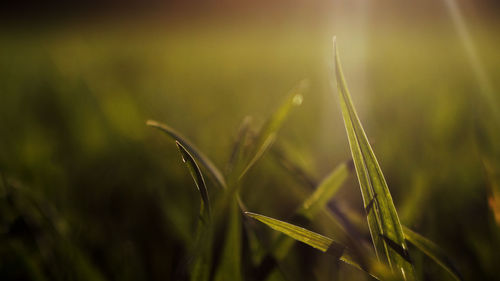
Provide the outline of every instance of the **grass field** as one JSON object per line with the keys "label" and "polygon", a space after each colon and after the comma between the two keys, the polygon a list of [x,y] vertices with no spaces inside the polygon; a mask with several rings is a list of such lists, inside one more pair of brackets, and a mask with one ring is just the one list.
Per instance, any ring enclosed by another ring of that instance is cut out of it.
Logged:
{"label": "grass field", "polygon": [[[3,179],[0,209],[0,275],[5,280],[173,280],[188,259],[197,225],[199,196],[172,140],[146,126],[146,120],[153,119],[169,124],[190,139],[224,171],[240,122],[248,115],[252,115],[254,128],[258,129],[286,98],[288,91],[304,78],[308,78],[310,86],[303,98],[303,105],[294,110],[285,122],[272,149],[248,173],[241,185],[241,197],[249,210],[286,221],[311,192],[281,165],[273,149],[278,149],[303,168],[317,182],[351,156],[334,83],[332,37],[336,31],[346,78],[359,115],[386,178],[401,222],[429,238],[444,249],[466,280],[498,280],[497,265],[500,258],[500,225],[488,204],[494,180],[485,170],[482,158],[491,158],[492,171],[499,172],[497,119],[491,115],[500,105],[484,98],[456,32],[448,22],[397,26],[389,22],[366,26],[361,40],[331,23],[314,25],[277,23],[261,23],[166,25],[158,23],[54,27],[3,31],[0,37],[0,170]],[[280,280],[331,280],[335,259],[297,243],[282,262],[282,273],[270,277]],[[500,89],[499,25],[490,21],[471,25],[474,42],[493,89]],[[356,175],[352,172],[334,198],[336,204],[351,211],[365,241],[370,241]],[[418,252],[411,252],[420,280],[453,280],[444,270]],[[326,217],[319,214],[307,228],[334,237],[338,233]],[[339,265],[339,280],[370,280],[367,274],[345,265]],[[259,252],[243,249],[243,268],[262,257]],[[263,226],[258,226],[267,246],[276,234]],[[214,183],[206,176],[209,194],[220,194]]]}

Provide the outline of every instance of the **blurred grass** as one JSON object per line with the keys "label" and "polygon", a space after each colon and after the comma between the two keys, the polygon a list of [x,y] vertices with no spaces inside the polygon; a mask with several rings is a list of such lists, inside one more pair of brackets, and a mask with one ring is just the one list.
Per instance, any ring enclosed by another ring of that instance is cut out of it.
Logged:
{"label": "blurred grass", "polygon": [[[77,248],[90,266],[107,280],[163,280],[172,278],[188,248],[187,244],[196,227],[198,196],[182,164],[173,145],[144,125],[146,119],[164,120],[191,139],[221,168],[228,159],[240,120],[250,114],[261,125],[297,81],[309,77],[311,88],[305,96],[303,105],[291,118],[278,139],[295,152],[294,156],[319,178],[349,157],[340,112],[331,89],[331,37],[336,29],[329,26],[279,24],[257,25],[192,24],[188,26],[144,25],[74,26],[3,31],[0,36],[0,170],[10,186],[22,186],[51,205],[64,220],[71,249]],[[489,120],[459,42],[447,22],[396,26],[385,23],[370,25],[366,33],[365,89],[353,97],[364,124],[385,174],[398,210],[405,209],[402,222],[430,238],[454,257],[467,280],[496,280],[496,261],[500,260],[499,230],[487,205],[487,183],[475,145],[474,124],[477,120],[486,126],[499,120]],[[308,195],[269,155],[248,173],[242,192],[243,199],[254,211],[275,217],[287,217]],[[62,276],[51,275],[47,255],[39,253],[32,237],[25,237],[12,230],[13,222],[20,218],[28,221],[28,228],[35,228],[34,237],[40,237],[39,230],[47,228],[29,220],[37,211],[25,212],[21,209],[1,214],[0,271],[12,279],[67,280]],[[496,89],[500,89],[500,57],[497,53],[499,24],[484,22],[472,27],[479,51]],[[348,83],[355,87],[363,59],[349,48],[356,40],[341,37],[346,53],[343,60]],[[355,180],[351,178],[336,198],[362,212],[362,206]],[[446,281],[447,276],[430,266],[426,276]],[[292,270],[304,259],[297,254],[284,263]],[[298,246],[299,253],[317,260],[316,254]],[[9,208],[7,197],[2,197],[2,208]],[[357,276],[346,268],[341,276]],[[329,266],[326,262],[316,270],[321,273]],[[417,202],[408,199],[418,192]],[[49,249],[55,248],[51,242],[44,242]],[[209,189],[215,190],[213,182],[207,182]]]}

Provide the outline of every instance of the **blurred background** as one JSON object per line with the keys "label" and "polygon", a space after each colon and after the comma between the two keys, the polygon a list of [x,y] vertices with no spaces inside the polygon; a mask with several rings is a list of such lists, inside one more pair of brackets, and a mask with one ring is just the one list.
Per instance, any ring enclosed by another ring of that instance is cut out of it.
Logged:
{"label": "blurred background", "polygon": [[[185,134],[222,169],[226,166],[241,119],[251,114],[256,128],[263,124],[299,81],[308,77],[311,86],[301,107],[294,111],[281,131],[276,144],[318,181],[334,168],[351,157],[333,81],[332,38],[336,34],[345,74],[355,105],[384,172],[402,222],[442,246],[459,267],[466,280],[500,280],[497,273],[500,256],[500,152],[499,109],[500,69],[500,6],[497,1],[444,0],[440,1],[297,0],[253,1],[202,0],[90,1],[31,1],[3,3],[0,12],[0,270],[1,280],[173,280],[194,236],[200,198],[172,140],[145,125],[147,118],[164,122]],[[242,196],[249,210],[284,219],[310,194],[270,154],[266,154],[243,183]],[[352,175],[336,196],[336,201],[363,215],[362,202],[356,177]],[[309,256],[314,280],[332,280],[323,270],[329,266],[323,255],[299,247],[292,255]],[[449,280],[445,272],[430,261],[416,254],[422,280]],[[345,267],[342,280],[369,280],[365,275]],[[329,235],[329,228],[319,220],[313,229]],[[209,191],[215,185],[208,179]]]}

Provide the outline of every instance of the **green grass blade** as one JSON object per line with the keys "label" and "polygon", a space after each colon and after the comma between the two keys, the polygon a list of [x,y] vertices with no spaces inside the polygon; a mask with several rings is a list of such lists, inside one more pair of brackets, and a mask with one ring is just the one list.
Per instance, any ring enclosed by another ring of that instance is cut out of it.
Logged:
{"label": "green grass blade", "polygon": [[346,250],[340,259],[344,263],[365,272],[375,279],[378,280],[393,280],[394,277],[390,270],[386,265],[382,264],[378,260],[371,259],[368,265],[363,265],[357,262],[355,256]]}
{"label": "green grass blade", "polygon": [[194,145],[185,137],[181,134],[172,128],[166,125],[156,121],[152,120],[148,120],[146,124],[149,126],[156,128],[167,134],[169,136],[180,143],[199,161],[201,165],[205,167],[216,182],[219,186],[225,189],[227,185],[223,175],[213,162],[206,156]]}
{"label": "green grass blade", "polygon": [[304,243],[323,252],[331,253],[345,263],[358,269],[364,271],[376,279],[383,280],[383,277],[390,276],[385,266],[381,264],[377,266],[377,261],[371,262],[369,268],[358,263],[356,260],[342,244],[337,242],[332,239],[311,231],[298,226],[265,216],[258,214],[249,212],[245,212],[245,214],[265,224],[271,228],[284,234],[296,240]]}
{"label": "green grass blade", "polygon": [[211,263],[212,259],[213,241],[213,225],[204,223],[201,219],[198,222],[198,227],[196,233],[196,239],[193,244],[194,245],[191,251],[191,256],[186,264],[190,266],[190,280],[195,281],[208,281],[210,278]]}
{"label": "green grass blade", "polygon": [[394,272],[398,272],[406,280],[414,280],[415,276],[413,266],[409,260],[407,248],[402,228],[393,202],[383,174],[358,117],[351,99],[342,70],[337,47],[334,38],[335,69],[337,85],[341,104],[342,112],[352,155],[356,170],[367,215],[368,224],[377,255],[380,261],[386,261]]}
{"label": "green grass blade", "polygon": [[304,80],[290,92],[289,96],[287,99],[275,112],[263,127],[260,132],[253,148],[250,154],[249,160],[238,178],[241,179],[248,171],[262,156],[273,143],[274,142],[278,131],[289,114],[291,109],[302,104],[304,91],[308,88],[308,84],[307,80]]}
{"label": "green grass blade", "polygon": [[215,277],[215,281],[220,281],[231,280],[238,281],[242,280],[241,263],[241,237],[242,237],[241,213],[236,198],[233,198],[229,211],[229,219],[225,243],[221,259],[221,263],[218,268]]}
{"label": "green grass blade", "polygon": [[326,252],[330,250],[336,250],[334,251],[342,250],[343,252],[344,247],[341,243],[336,242],[332,239],[311,231],[295,225],[288,223],[272,218],[258,214],[249,212],[245,212],[245,214],[265,224],[271,228],[293,238],[294,239],[304,243],[323,252]]}
{"label": "green grass blade", "polygon": [[398,281],[402,280],[401,276],[397,276],[386,264],[382,263],[374,258],[368,258],[367,263],[365,266],[357,262],[355,257],[349,251],[345,251],[343,256],[339,259],[343,262],[360,270],[365,272],[375,279],[377,280],[392,281]]}
{"label": "green grass blade", "polygon": [[[311,220],[319,211],[323,210],[327,203],[343,183],[349,174],[346,164],[340,164],[337,168],[330,173],[319,185],[310,197],[306,199],[299,209],[294,214],[295,217],[301,217]],[[273,251],[277,259],[281,259],[288,254],[293,245],[295,240],[288,238],[284,239],[278,238]]]}
{"label": "green grass blade", "polygon": [[188,168],[191,175],[200,194],[202,201],[202,209],[199,211],[202,213],[207,213],[203,216],[210,221],[211,213],[211,207],[207,188],[203,177],[200,169],[194,159],[191,155],[184,147],[180,142],[176,141],[176,144],[182,156],[183,161]]}
{"label": "green grass blade", "polygon": [[233,174],[234,170],[240,167],[242,160],[244,160],[245,152],[247,152],[248,147],[248,140],[251,133],[250,129],[251,129],[252,120],[251,116],[246,116],[241,123],[239,127],[238,132],[231,150],[230,158],[228,162],[227,167],[228,174]]}
{"label": "green grass blade", "polygon": [[193,263],[191,267],[191,280],[209,280],[210,268],[209,264],[211,259],[212,227],[212,223],[211,206],[207,188],[203,176],[199,167],[193,157],[179,141],[176,142],[177,147],[182,157],[183,162],[185,163],[191,175],[200,194],[201,199],[200,214],[196,234],[196,238],[193,245],[194,245],[190,259],[187,264]]}
{"label": "green grass blade", "polygon": [[432,259],[444,269],[457,280],[459,281],[463,280],[459,272],[451,261],[441,248],[431,241],[419,234],[413,231],[407,227],[404,227],[404,232],[406,240]]}
{"label": "green grass blade", "polygon": [[318,211],[322,210],[335,194],[345,181],[349,175],[349,170],[346,164],[342,163],[325,178],[319,185],[313,193],[302,205],[298,212],[308,218],[312,218]]}
{"label": "green grass blade", "polygon": [[[380,280],[391,280],[395,278],[391,272],[389,267],[372,258],[364,252],[362,247],[352,240],[343,253],[340,260],[347,264],[365,272],[374,278]],[[330,210],[326,205],[322,204],[318,208],[334,223],[338,224],[339,222],[335,216],[341,217],[341,224],[348,232],[351,236],[360,237],[356,227],[351,224],[351,217],[355,212],[347,212],[351,215],[346,215],[345,210],[337,209],[336,211]],[[307,181],[301,180],[303,184],[314,187],[316,184],[314,178],[287,158],[285,154],[279,154],[279,159],[287,163],[286,169],[290,171],[294,176],[308,179]],[[328,182],[333,183],[336,176],[332,176],[335,174],[339,177],[343,177],[344,164],[347,169],[347,176],[349,176],[354,168],[351,161],[347,163],[341,163],[319,186],[328,185]],[[278,239],[277,245],[273,253],[279,258],[286,255],[293,245],[290,241],[295,242],[293,239],[288,240],[282,239]],[[304,215],[304,202],[297,213],[307,216],[307,211]],[[324,194],[330,194],[330,200],[336,192],[320,192]],[[326,188],[318,186],[316,190],[327,189],[336,189],[333,187]],[[315,194],[306,200],[312,200],[312,198],[317,198]],[[315,205],[314,200],[308,204]],[[310,217],[314,217],[314,212]],[[321,201],[326,200],[322,197]],[[331,212],[335,212],[335,215]]]}

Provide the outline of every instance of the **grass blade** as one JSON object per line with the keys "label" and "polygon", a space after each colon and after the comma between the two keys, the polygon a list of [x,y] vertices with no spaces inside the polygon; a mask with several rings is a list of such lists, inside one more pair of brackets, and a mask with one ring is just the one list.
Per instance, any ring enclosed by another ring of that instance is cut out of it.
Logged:
{"label": "grass blade", "polygon": [[295,225],[288,223],[272,218],[258,214],[250,212],[245,212],[245,214],[265,224],[271,228],[295,239],[306,244],[323,252],[332,251],[338,252],[342,253],[344,246],[330,238],[324,236]]}
{"label": "grass blade", "polygon": [[[327,206],[323,204],[317,207],[334,223],[338,223],[336,219],[340,219],[341,224],[347,231],[350,237],[356,237],[356,241],[349,237],[347,247],[340,258],[343,262],[365,272],[374,278],[380,280],[391,280],[396,277],[392,274],[390,268],[376,260],[373,260],[364,250],[362,246],[358,244],[361,237],[356,227],[351,223],[351,217],[357,214],[351,210],[342,210],[337,207],[334,209],[330,209],[336,205]],[[303,177],[309,179],[308,181],[300,181],[309,187],[314,187],[316,184],[313,177],[299,167],[287,158],[284,154],[279,154],[279,159],[287,163],[286,168],[295,176]],[[343,172],[339,174],[338,170],[342,171],[344,164],[347,168],[347,174],[350,175],[354,169],[352,161],[340,164],[319,186],[326,184],[328,182],[335,182],[332,178],[334,174],[342,176]],[[282,239],[278,239],[278,243],[274,252],[277,257],[282,257],[287,254],[293,244]],[[311,214],[311,217],[307,217],[307,211],[304,215],[304,202],[298,213],[306,216],[306,218],[312,218],[315,214]],[[311,200],[318,197],[313,195],[306,200]],[[335,193],[328,192],[332,198]],[[315,205],[314,200],[308,204]],[[315,190],[320,190],[324,188],[319,187]],[[322,197],[321,201],[326,200]]]}
{"label": "grass blade", "polygon": [[201,199],[199,220],[194,245],[191,256],[187,263],[188,265],[192,263],[191,272],[191,280],[209,280],[210,270],[209,264],[211,259],[212,226],[211,204],[210,203],[208,192],[201,170],[192,156],[180,142],[176,141],[177,147],[182,157],[183,162],[185,163],[191,175],[200,194]]}
{"label": "grass blade", "polygon": [[[338,189],[343,183],[349,174],[349,172],[345,164],[340,164],[334,171],[324,179],[312,195],[307,199],[304,202],[297,210],[294,215],[294,218],[298,218],[310,220],[320,211],[323,210],[327,203],[333,196]],[[275,256],[280,259],[287,255],[289,251],[292,247],[295,241],[287,237],[278,238],[273,251]]]}
{"label": "grass blade", "polygon": [[181,134],[172,128],[166,125],[156,121],[152,120],[148,120],[146,124],[149,126],[156,128],[160,130],[181,144],[185,147],[186,151],[188,151],[199,161],[201,165],[205,167],[216,182],[219,186],[225,189],[227,185],[223,175],[220,171],[210,159],[206,156],[194,145],[185,137]]}
{"label": "grass blade", "polygon": [[298,212],[308,218],[312,218],[317,212],[323,209],[346,180],[350,173],[348,168],[346,164],[342,163],[325,178],[319,185],[311,196],[303,203]]}
{"label": "grass blade", "polygon": [[183,161],[188,168],[191,175],[200,194],[202,201],[200,213],[206,219],[210,220],[211,214],[211,209],[209,197],[207,188],[199,167],[191,155],[184,147],[180,142],[176,141],[176,144],[181,154]]}
{"label": "grass blade", "polygon": [[[317,180],[307,171],[296,162],[291,160],[286,154],[275,147],[275,149],[273,149],[274,155],[277,159],[279,164],[295,178],[296,180],[309,189],[316,190],[318,185]],[[322,210],[332,221],[337,222],[353,237],[361,240],[361,235],[351,220],[350,216],[354,215],[354,212],[346,212],[346,210],[341,210],[338,205],[334,203],[327,206],[323,206]],[[349,175],[354,171],[354,166],[352,160],[350,160],[343,164],[347,165]],[[331,193],[332,197],[336,193]]]}
{"label": "grass blade", "polygon": [[342,111],[351,151],[357,174],[366,211],[369,228],[378,258],[382,261],[386,261],[393,271],[397,272],[406,280],[415,280],[415,275],[413,266],[408,257],[408,252],[402,228],[390,193],[383,174],[358,117],[353,104],[343,75],[338,52],[334,38],[335,73]]}
{"label": "grass blade", "polygon": [[[327,216],[335,223],[337,223],[336,217],[335,219],[326,207],[327,202],[331,199],[339,188],[351,173],[351,169],[349,165],[345,163],[342,163],[329,174],[318,186],[313,193],[301,206],[295,213],[293,217],[299,217],[307,219],[312,219],[318,211],[324,211]],[[296,241],[289,237],[284,237],[280,236],[275,241],[272,251],[271,255],[279,261],[283,259],[288,253]],[[281,162],[281,160],[288,164],[287,169],[293,172],[293,175],[307,178],[308,180],[302,182],[313,187],[316,186],[315,180],[309,174],[298,167],[281,152],[278,156]],[[348,256],[342,256],[340,259],[350,265],[354,265],[356,268],[361,269],[371,275],[375,276],[368,270],[367,266],[362,266],[359,264],[366,264],[362,261],[359,263],[355,260],[360,260],[357,255],[352,254]],[[264,276],[271,274],[273,268],[266,268]],[[353,244],[353,249],[357,246]]]}
{"label": "grass blade", "polygon": [[308,88],[308,84],[307,80],[303,80],[292,90],[287,99],[276,111],[262,128],[258,136],[255,144],[249,155],[249,160],[239,176],[240,180],[248,171],[262,156],[274,142],[278,131],[289,114],[291,109],[302,104],[303,96],[304,91]]}
{"label": "grass blade", "polygon": [[241,222],[241,213],[236,198],[233,198],[229,210],[229,219],[228,226],[226,230],[226,236],[225,243],[221,259],[221,263],[218,268],[215,278],[215,281],[233,280],[238,281],[242,280],[241,263],[241,239],[242,235],[241,230],[242,227]]}
{"label": "grass blade", "polygon": [[463,280],[459,272],[451,261],[441,248],[431,241],[419,234],[413,231],[407,227],[404,227],[404,232],[406,240],[432,259],[444,269],[457,280],[459,281]]}
{"label": "grass blade", "polygon": [[323,252],[331,254],[337,257],[345,263],[367,273],[371,276],[378,280],[385,280],[390,274],[384,265],[380,264],[378,265],[376,260],[372,262],[369,267],[359,264],[354,257],[345,246],[337,242],[332,239],[311,231],[298,226],[265,216],[258,214],[249,212],[245,212],[245,214],[265,224],[271,228],[284,234],[296,240],[304,243]]}
{"label": "grass blade", "polygon": [[198,227],[196,233],[196,238],[193,249],[191,251],[191,256],[187,262],[186,266],[190,266],[190,280],[195,281],[206,281],[210,279],[210,274],[212,257],[213,243],[213,229],[211,224],[206,224],[200,219],[198,222]]}
{"label": "grass blade", "polygon": [[[451,274],[456,280],[463,280],[457,269],[443,251],[433,242],[424,237],[419,234],[414,232],[405,226],[402,225],[406,241],[413,245],[435,261]],[[317,200],[317,198],[321,198],[320,193],[330,199],[335,194],[330,192],[321,191],[319,190],[326,189],[325,184],[336,182],[333,175],[338,175],[339,177],[343,177],[343,166],[347,166],[344,162],[334,170],[319,186],[316,190],[303,204],[299,210],[299,213],[309,218],[310,218],[305,210],[307,205],[311,206],[310,209],[316,209],[313,205],[320,204],[316,207],[330,214],[330,212],[323,203],[319,203],[316,201],[320,201],[324,202],[324,198]],[[368,273],[373,277],[377,279],[381,279],[377,276],[382,276],[387,275],[383,268],[378,269],[381,272],[375,272],[375,270],[362,265],[355,260],[359,260],[354,253],[350,253],[347,248],[340,260]],[[280,160],[284,160],[288,163],[293,164],[282,154],[279,155]],[[285,253],[289,250],[280,248],[276,251]],[[297,175],[295,166],[291,171],[294,171],[294,175]],[[309,179],[311,176],[306,173],[303,175]],[[282,243],[284,247],[288,246],[290,248],[288,244]],[[347,169],[347,175],[349,175],[351,171]],[[311,217],[313,217],[315,213],[311,213]],[[300,176],[302,176],[303,171],[301,171]],[[369,262],[365,264],[370,264],[374,262]]]}
{"label": "grass blade", "polygon": [[356,262],[355,255],[346,250],[342,256],[341,255],[340,260],[346,264],[365,272],[375,279],[378,280],[383,280],[387,281],[392,280],[398,280],[387,266],[372,258],[368,262],[365,266],[360,263]]}
{"label": "grass blade", "polygon": [[240,162],[244,159],[245,148],[247,148],[247,144],[250,133],[250,129],[252,121],[251,116],[246,116],[241,123],[239,127],[238,132],[233,144],[230,156],[227,167],[227,172],[232,173],[235,168],[240,166]]}

